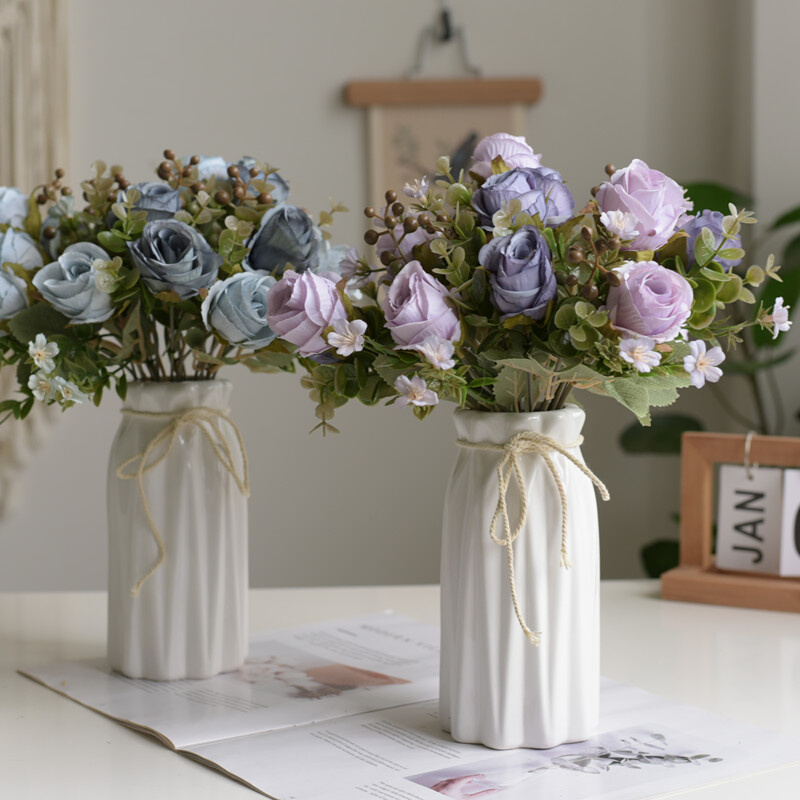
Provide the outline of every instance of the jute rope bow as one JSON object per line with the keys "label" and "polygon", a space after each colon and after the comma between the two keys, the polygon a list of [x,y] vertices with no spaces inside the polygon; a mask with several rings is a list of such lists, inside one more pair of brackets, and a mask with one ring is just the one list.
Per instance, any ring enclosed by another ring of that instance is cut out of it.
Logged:
{"label": "jute rope bow", "polygon": [[[139,579],[131,591],[131,596],[137,596],[143,585],[165,561],[166,549],[163,538],[153,518],[144,485],[144,476],[165,460],[171,451],[179,429],[185,425],[194,425],[199,429],[211,446],[220,463],[233,478],[241,494],[249,498],[249,471],[246,451],[240,430],[223,410],[201,406],[174,413],[148,412],[122,408],[122,414],[152,419],[168,419],[168,423],[150,442],[144,450],[123,462],[115,471],[119,479],[136,479],[139,493],[149,526],[158,548],[157,560],[144,576]],[[243,464],[241,474],[237,472],[233,451],[221,428],[222,421],[234,431]],[[135,472],[126,472],[127,468],[138,461]],[[151,460],[155,452],[163,446],[163,453]]]}
{"label": "jute rope bow", "polygon": [[[582,435],[572,443],[562,445],[551,437],[535,432],[523,432],[513,436],[506,444],[476,443],[461,439],[456,442],[462,448],[503,452],[497,467],[498,485],[498,501],[489,529],[490,538],[497,544],[507,548],[508,575],[514,612],[525,635],[532,644],[537,645],[541,643],[541,633],[532,631],[527,624],[520,606],[515,578],[514,555],[514,543],[525,524],[528,511],[528,497],[519,456],[534,453],[542,458],[554,480],[561,499],[561,565],[568,569],[571,565],[567,549],[568,502],[563,480],[550,454],[556,452],[564,456],[594,483],[604,500],[608,500],[610,496],[605,486],[586,465],[568,450],[581,446],[583,439]],[[520,510],[519,519],[512,532],[507,505],[507,494],[512,475],[515,477],[520,497]],[[505,536],[501,538],[496,535],[497,523],[501,517],[503,521]]]}

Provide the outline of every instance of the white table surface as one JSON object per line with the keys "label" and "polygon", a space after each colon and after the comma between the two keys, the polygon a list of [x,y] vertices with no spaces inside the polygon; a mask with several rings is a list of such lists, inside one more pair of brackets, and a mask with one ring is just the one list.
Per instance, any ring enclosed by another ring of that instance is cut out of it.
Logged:
{"label": "white table surface", "polygon": [[[18,800],[47,798],[93,800],[255,798],[258,794],[217,772],[170,751],[151,737],[132,731],[17,674],[15,669],[50,662],[103,656],[105,648],[105,592],[0,594],[0,797]],[[800,737],[800,615],[660,601],[656,581],[615,581],[602,583],[602,672],[608,677],[760,727]],[[252,590],[251,595],[251,628],[254,632],[393,609],[425,622],[438,623],[438,586],[409,587],[312,588]],[[794,766],[679,795],[694,800],[797,800],[800,796],[800,766]]]}

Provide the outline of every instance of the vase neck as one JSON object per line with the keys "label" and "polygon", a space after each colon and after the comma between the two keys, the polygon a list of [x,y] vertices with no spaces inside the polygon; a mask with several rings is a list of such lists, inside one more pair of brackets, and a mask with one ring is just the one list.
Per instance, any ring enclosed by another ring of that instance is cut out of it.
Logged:
{"label": "vase neck", "polygon": [[516,434],[527,432],[541,433],[562,444],[567,444],[576,440],[581,432],[585,418],[585,412],[576,406],[569,406],[559,410],[525,413],[473,411],[457,409],[453,415],[458,438],[473,443],[489,443],[501,445],[505,444]]}
{"label": "vase neck", "polygon": [[136,382],[129,385],[126,400],[123,407],[135,411],[165,413],[175,413],[202,406],[224,411],[229,408],[232,386],[229,381],[221,380],[204,381],[158,382]]}

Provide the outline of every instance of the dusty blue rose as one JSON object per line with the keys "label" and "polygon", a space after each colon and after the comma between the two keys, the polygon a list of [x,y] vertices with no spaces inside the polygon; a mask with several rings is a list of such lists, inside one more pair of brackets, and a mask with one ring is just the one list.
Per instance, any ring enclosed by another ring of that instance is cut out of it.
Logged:
{"label": "dusty blue rose", "polygon": [[0,320],[9,319],[21,310],[28,306],[26,282],[15,274],[10,268],[0,269]]}
{"label": "dusty blue rose", "polygon": [[97,245],[87,242],[81,242],[67,247],[57,261],[47,265],[37,272],[32,282],[49,304],[76,323],[94,323],[106,320],[113,312],[110,295],[97,289],[96,280],[97,273],[92,263],[98,259],[105,261],[110,260],[108,254]]}
{"label": "dusty blue rose", "polygon": [[155,181],[137,184],[135,188],[140,192],[140,197],[134,208],[147,211],[147,220],[170,219],[182,207],[179,191],[162,182]]}
{"label": "dusty blue rose", "polygon": [[545,167],[535,168],[521,167],[499,174],[490,176],[473,195],[472,204],[478,213],[480,226],[493,228],[492,216],[515,198],[521,202],[523,211],[533,216],[538,214],[543,223],[550,225],[558,225],[570,217],[574,209],[574,200],[571,193],[564,184],[561,176],[557,171]]}
{"label": "dusty blue rose", "polygon": [[28,197],[16,188],[0,186],[0,224],[4,224],[19,228],[23,227],[29,208],[29,202]]}
{"label": "dusty blue rose", "polygon": [[272,277],[249,272],[241,272],[223,281],[219,281],[212,286],[201,307],[202,319],[207,329],[215,331],[232,344],[255,348],[264,347],[275,339],[276,335],[266,323],[267,297],[270,289],[277,281]]}
{"label": "dusty blue rose", "polygon": [[478,262],[489,271],[493,303],[505,317],[522,314],[537,320],[543,319],[548,304],[556,295],[556,280],[551,261],[551,255],[545,238],[536,227],[528,225],[508,236],[495,238],[481,248]]}
{"label": "dusty blue rose", "polygon": [[[200,160],[197,166],[199,180],[204,182],[209,180],[212,176],[219,180],[228,180],[228,175],[227,170],[229,163],[223,158],[219,156],[214,156],[210,157],[200,156]],[[185,159],[183,163],[188,163],[189,159]]]}
{"label": "dusty blue rose", "polygon": [[[717,211],[706,210],[688,219],[681,228],[689,234],[686,254],[689,267],[695,265],[694,249],[695,243],[703,228],[708,228],[714,236],[716,249],[723,243],[722,226],[724,215]],[[724,259],[716,256],[715,260],[727,271],[741,263],[742,259]],[[737,236],[727,241],[722,248],[741,248],[741,237]]]}
{"label": "dusty blue rose", "polygon": [[43,265],[43,259],[41,253],[33,239],[26,233],[10,228],[4,232],[0,232],[0,266],[9,263],[19,264],[27,270],[33,270]]}
{"label": "dusty blue rose", "polygon": [[[274,188],[270,191],[274,199],[278,204],[287,202],[289,195],[289,190],[288,183],[277,173],[272,173],[266,177],[261,171],[254,179],[269,182]],[[249,156],[243,156],[237,164],[240,170],[241,177],[246,183],[249,178],[249,173],[252,168],[257,166],[256,159]],[[254,194],[258,194],[256,190],[252,190]]]}
{"label": "dusty blue rose", "polygon": [[219,268],[223,262],[222,256],[216,253],[199,233],[184,223],[173,219],[148,222],[139,240],[128,243],[128,248],[146,286],[154,293],[165,291],[175,291],[182,300],[197,295],[202,288],[210,288],[216,280]]}
{"label": "dusty blue rose", "polygon": [[259,230],[252,236],[249,242],[250,251],[241,265],[247,270],[268,274],[281,278],[288,264],[298,273],[318,268],[320,264],[322,237],[319,229],[305,212],[293,205],[282,205],[269,210],[263,217]]}

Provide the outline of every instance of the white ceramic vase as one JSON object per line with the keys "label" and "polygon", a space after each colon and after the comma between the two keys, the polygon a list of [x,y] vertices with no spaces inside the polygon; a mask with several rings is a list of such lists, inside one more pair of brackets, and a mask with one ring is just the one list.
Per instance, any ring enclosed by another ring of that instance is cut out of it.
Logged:
{"label": "white ceramic vase", "polygon": [[[163,680],[209,677],[239,667],[246,657],[248,637],[247,596],[248,582],[247,499],[197,423],[180,424],[168,452],[168,441],[153,449],[147,461],[152,464],[166,452],[165,458],[142,475],[142,487],[152,518],[148,519],[138,480],[119,478],[117,468],[132,459],[124,473],[135,476],[139,460],[135,459],[178,415],[190,409],[204,408],[227,412],[232,386],[225,380],[152,383],[134,383],[129,387],[121,423],[111,449],[108,477],[109,570],[108,581],[108,656],[111,667],[130,677]],[[212,413],[208,419],[215,421],[237,461],[242,454],[232,426]],[[160,559],[153,524],[164,541],[164,559],[132,597],[132,590]]]}
{"label": "white ceramic vase", "polygon": [[[489,532],[498,501],[497,466],[503,454],[497,451],[460,448],[445,500],[441,573],[442,631],[440,714],[443,727],[458,741],[498,748],[549,748],[563,743],[585,740],[594,733],[598,719],[599,689],[599,547],[596,503],[593,482],[563,456],[550,450],[553,463],[562,476],[568,502],[568,550],[572,565],[568,570],[561,565],[561,499],[551,473],[540,455],[531,453],[519,456],[528,500],[527,520],[514,545],[516,587],[521,610],[531,630],[541,632],[541,644],[532,645],[523,632],[513,608],[506,547],[493,542]],[[573,406],[561,410],[533,413],[498,413],[457,410],[454,417],[459,440],[505,445],[516,434],[529,431],[543,434],[564,445],[577,441],[586,415]],[[519,518],[520,502],[515,478],[508,489],[508,510],[513,528]],[[499,522],[496,535],[502,539],[504,530]],[[580,459],[578,447],[568,451]]]}

